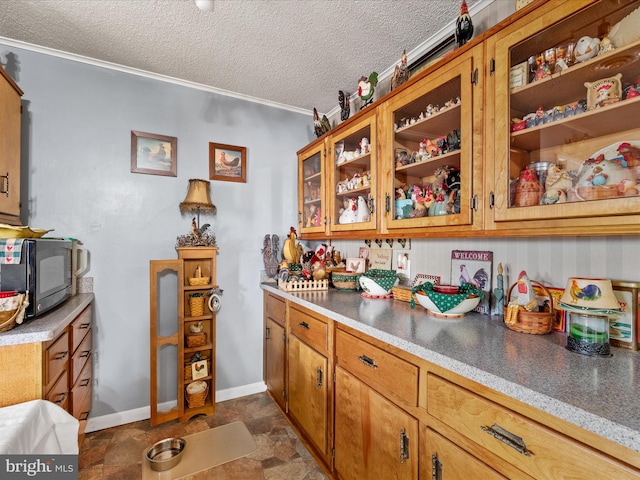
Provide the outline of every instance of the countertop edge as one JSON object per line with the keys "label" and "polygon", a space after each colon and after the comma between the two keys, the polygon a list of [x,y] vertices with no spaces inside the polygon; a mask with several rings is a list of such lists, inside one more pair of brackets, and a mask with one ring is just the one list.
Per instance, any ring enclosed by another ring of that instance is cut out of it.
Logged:
{"label": "countertop edge", "polygon": [[331,319],[354,329],[450,371],[537,409],[617,443],[634,451],[640,452],[640,432],[621,424],[522,385],[510,381],[506,379],[440,353],[412,343],[389,333],[354,320],[295,296],[274,286],[262,283],[260,288],[271,292],[302,306],[309,308]]}
{"label": "countertop edge", "polygon": [[64,303],[41,317],[30,320],[26,320],[21,324],[6,332],[0,333],[0,347],[5,346],[42,342],[46,342],[53,339],[88,305],[94,300],[94,293],[81,293],[73,296]]}

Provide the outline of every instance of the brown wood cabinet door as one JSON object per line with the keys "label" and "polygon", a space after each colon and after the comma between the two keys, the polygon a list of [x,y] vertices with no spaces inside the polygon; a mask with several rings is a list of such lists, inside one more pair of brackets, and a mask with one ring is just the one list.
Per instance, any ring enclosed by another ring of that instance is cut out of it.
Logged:
{"label": "brown wood cabinet door", "polygon": [[416,480],[418,476],[418,421],[338,366],[336,370],[335,399],[335,468],[342,480],[356,480],[377,479]]}
{"label": "brown wood cabinet door", "polygon": [[426,466],[424,473],[440,480],[477,479],[489,480],[498,479],[504,480],[507,478],[497,472],[470,454],[430,428],[426,428],[425,443],[426,445],[422,453],[422,461]]}
{"label": "brown wood cabinet door", "polygon": [[299,340],[291,334],[289,341],[289,414],[297,421],[320,452],[326,455],[328,449],[327,440],[328,417],[327,398],[327,370],[328,362],[326,358]]}
{"label": "brown wood cabinet door", "polygon": [[265,371],[265,381],[268,390],[274,399],[283,410],[285,407],[285,400],[284,396],[285,384],[285,349],[284,328],[275,322],[271,318],[267,318],[265,326]]}

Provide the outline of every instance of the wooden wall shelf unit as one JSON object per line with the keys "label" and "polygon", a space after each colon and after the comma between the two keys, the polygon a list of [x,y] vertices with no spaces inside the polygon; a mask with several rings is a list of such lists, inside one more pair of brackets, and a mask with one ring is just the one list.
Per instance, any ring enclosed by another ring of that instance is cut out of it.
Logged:
{"label": "wooden wall shelf unit", "polygon": [[[640,6],[639,0],[537,0],[413,76],[407,83],[373,103],[298,152],[300,193],[311,181],[322,221],[307,225],[309,205],[299,193],[299,232],[302,239],[416,238],[433,237],[480,237],[629,234],[640,234],[640,144],[640,129],[633,120],[640,114],[640,98],[633,97],[569,116],[511,132],[512,121],[537,112],[574,105],[588,96],[585,83],[620,75],[623,87],[636,83],[640,75],[640,40],[636,39],[586,61],[571,62],[566,70],[515,88],[510,87],[511,68],[526,65],[525,77],[530,75],[529,60],[548,50],[576,42],[582,36],[603,38],[603,25],[613,26]],[[460,187],[447,213],[405,218],[394,206],[399,187],[412,192],[413,184],[423,188],[434,181],[436,170],[444,166],[460,168]],[[536,161],[553,163],[575,176],[574,185],[558,198],[568,199],[554,204],[556,190],[550,185],[550,199],[522,207],[515,202],[513,190],[522,170]],[[577,178],[586,161],[606,151],[605,160],[614,159],[617,146],[628,141],[636,152],[627,168],[632,184],[614,182],[603,189],[597,184],[583,196],[583,182]],[[337,164],[337,147],[354,150],[364,135],[372,141],[364,168],[372,172],[370,186],[340,195],[335,192],[338,183],[358,172],[356,164]],[[372,208],[370,221],[344,225],[337,221],[344,196],[366,195]],[[455,129],[460,132],[460,149],[427,158],[420,153],[420,141],[441,139]],[[304,176],[304,166],[315,161],[320,178]],[[407,165],[403,151],[412,159]]]}
{"label": "wooden wall shelf unit", "polygon": [[[178,259],[168,260],[151,260],[150,265],[150,318],[151,424],[155,425],[176,419],[183,423],[198,414],[210,415],[215,412],[216,332],[216,314],[208,308],[208,293],[218,287],[216,280],[216,258],[218,247],[177,247]],[[162,412],[158,408],[158,401],[168,401],[159,397],[159,390],[164,391],[159,367],[161,351],[168,347],[175,350],[177,359],[176,372],[176,381],[177,395],[175,407]],[[177,277],[177,320],[175,325],[160,325],[161,314],[158,310],[160,289],[159,285],[161,276],[168,273]],[[207,375],[196,380],[206,383],[208,392],[204,405],[194,405],[189,403],[186,392],[187,386],[195,380],[191,377],[191,364],[195,354],[207,364]],[[203,310],[192,310],[190,299],[191,294],[201,294],[204,301]],[[199,339],[204,337],[203,341],[188,340],[191,325],[197,326],[199,331]],[[190,279],[197,277],[196,270],[202,278],[208,278],[208,282],[192,285]]]}

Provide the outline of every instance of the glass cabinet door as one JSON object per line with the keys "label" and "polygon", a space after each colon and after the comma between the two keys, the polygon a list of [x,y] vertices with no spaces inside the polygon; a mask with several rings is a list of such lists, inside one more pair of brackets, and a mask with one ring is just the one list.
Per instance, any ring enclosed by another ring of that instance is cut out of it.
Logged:
{"label": "glass cabinet door", "polygon": [[364,115],[361,119],[329,139],[330,145],[327,161],[331,174],[330,186],[327,192],[330,202],[328,220],[331,232],[342,232],[368,230],[376,230],[376,218],[375,214],[376,204],[376,142],[375,113],[373,109],[370,114]]}
{"label": "glass cabinet door", "polygon": [[[384,108],[384,153],[381,162],[390,174],[385,180],[385,225],[387,229],[469,225],[473,222],[471,202],[474,175],[472,158],[474,113],[473,102],[473,82],[477,81],[473,74],[473,57],[469,52],[428,75],[412,87],[392,98]],[[480,187],[481,173],[477,172],[476,179]]]}
{"label": "glass cabinet door", "polygon": [[325,219],[326,215],[325,208],[325,180],[324,159],[325,143],[322,142],[299,155],[298,166],[299,170],[298,174],[299,178],[298,192],[299,214],[299,226],[298,230],[301,234],[320,233],[325,233]]}
{"label": "glass cabinet door", "polygon": [[496,40],[495,129],[495,221],[562,219],[640,214],[640,111],[640,38],[637,33],[640,20],[640,1],[618,0],[603,0],[598,2],[566,2],[526,23],[526,27],[507,29],[507,33]]}

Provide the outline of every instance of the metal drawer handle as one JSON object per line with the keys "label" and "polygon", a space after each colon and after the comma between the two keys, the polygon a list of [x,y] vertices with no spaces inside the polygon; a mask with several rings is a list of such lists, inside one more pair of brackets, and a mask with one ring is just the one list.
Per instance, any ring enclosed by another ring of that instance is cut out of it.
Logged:
{"label": "metal drawer handle", "polygon": [[85,358],[90,356],[91,352],[91,350],[85,350],[87,351],[83,351],[80,355],[81,358]]}
{"label": "metal drawer handle", "polygon": [[85,387],[89,385],[91,381],[91,379],[89,378],[85,379],[84,379],[80,385],[81,387]]}
{"label": "metal drawer handle", "polygon": [[307,324],[309,323],[304,322],[300,322],[299,325],[300,326],[305,329],[310,329],[309,325]]}
{"label": "metal drawer handle", "polygon": [[375,363],[374,359],[371,358],[363,354],[363,355],[356,357],[358,360],[367,366],[371,368],[377,368],[377,366]]}
{"label": "metal drawer handle", "polygon": [[80,421],[84,421],[88,419],[89,415],[89,412],[82,412],[79,419]]}
{"label": "metal drawer handle", "polygon": [[323,384],[323,370],[319,367],[318,366],[316,373],[316,387],[318,388],[322,386]]}
{"label": "metal drawer handle", "polygon": [[79,324],[79,329],[85,329],[89,328],[90,324],[91,323],[84,323],[80,325]]}
{"label": "metal drawer handle", "polygon": [[58,360],[64,359],[67,356],[68,352],[69,351],[64,351],[59,354],[53,359]]}
{"label": "metal drawer handle", "polygon": [[523,439],[509,432],[498,425],[494,423],[491,427],[481,426],[482,430],[491,435],[502,442],[518,451],[520,453],[526,456],[532,456],[531,452],[527,450],[526,445]]}

